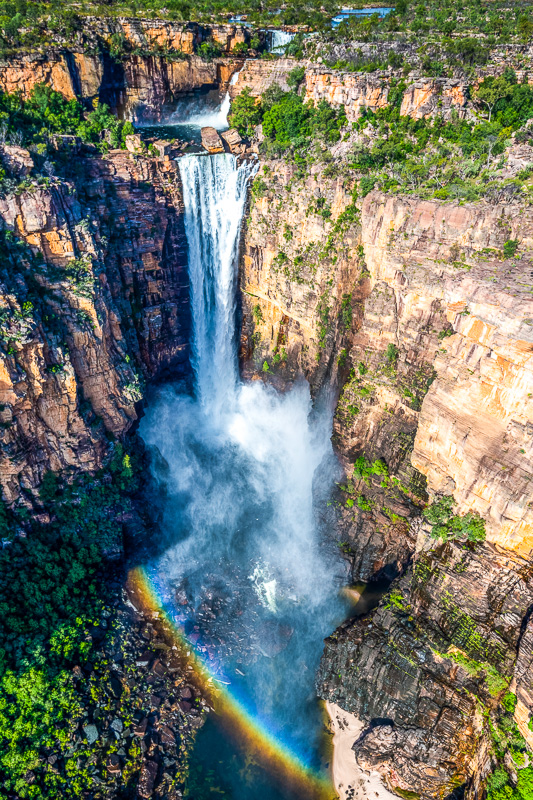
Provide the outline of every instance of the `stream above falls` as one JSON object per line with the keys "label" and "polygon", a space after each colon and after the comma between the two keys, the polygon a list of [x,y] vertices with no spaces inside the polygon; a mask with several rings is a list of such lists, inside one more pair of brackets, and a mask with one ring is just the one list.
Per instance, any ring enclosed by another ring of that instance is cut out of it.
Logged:
{"label": "stream above falls", "polygon": [[307,383],[303,380],[281,395],[261,381],[241,382],[237,357],[237,270],[239,237],[249,182],[256,169],[254,162],[238,163],[231,154],[184,156],[178,162],[183,186],[193,325],[192,358],[194,389],[191,395],[178,386],[163,386],[141,422],[140,433],[152,452],[152,469],[159,496],[153,502],[161,506],[166,551],[145,567],[145,575],[176,632],[176,640],[191,653],[206,688],[215,687],[215,710],[199,734],[192,756],[187,797],[217,797],[235,800],[329,797],[334,795],[327,770],[326,725],[313,683],[324,640],[349,614],[354,602],[340,592],[347,579],[346,564],[327,535],[328,497],[341,472],[331,448],[332,404],[326,395],[313,404]]}

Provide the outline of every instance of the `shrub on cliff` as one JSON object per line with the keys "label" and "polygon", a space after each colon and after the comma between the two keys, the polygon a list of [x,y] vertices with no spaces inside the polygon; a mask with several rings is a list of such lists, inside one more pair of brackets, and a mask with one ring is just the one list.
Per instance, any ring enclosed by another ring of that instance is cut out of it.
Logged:
{"label": "shrub on cliff", "polygon": [[251,94],[250,88],[246,87],[234,100],[231,107],[231,112],[228,119],[229,124],[237,129],[242,136],[251,136],[256,126],[260,124],[262,117],[262,109],[259,100]]}
{"label": "shrub on cliff", "polygon": [[485,521],[477,512],[470,511],[463,515],[453,514],[453,508],[457,501],[450,495],[436,500],[424,509],[423,515],[432,527],[431,535],[444,541],[453,540],[466,540],[473,543],[483,542],[486,538]]}
{"label": "shrub on cliff", "polygon": [[91,112],[87,114],[81,104],[76,100],[67,100],[63,95],[44,84],[37,84],[33,89],[28,99],[23,101],[19,94],[8,94],[0,92],[0,122],[4,128],[4,138],[15,143],[28,145],[42,143],[47,144],[52,134],[66,134],[79,136],[84,142],[98,144],[103,150],[109,146],[117,148],[122,147],[126,134],[134,132],[131,123],[118,120],[105,104],[99,105]]}
{"label": "shrub on cliff", "polygon": [[326,143],[333,143],[339,140],[341,127],[346,124],[344,109],[335,109],[325,101],[320,101],[316,108],[310,103],[305,103],[301,97],[292,92],[284,94],[266,110],[263,117],[263,132],[265,137],[285,150],[291,147],[301,147],[309,144],[310,140],[315,140]]}

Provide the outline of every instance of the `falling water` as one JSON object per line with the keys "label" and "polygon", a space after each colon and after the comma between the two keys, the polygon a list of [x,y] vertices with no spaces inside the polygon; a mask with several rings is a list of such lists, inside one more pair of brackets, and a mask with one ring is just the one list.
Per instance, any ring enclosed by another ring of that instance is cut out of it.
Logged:
{"label": "falling water", "polygon": [[235,286],[238,239],[246,196],[248,179],[256,166],[248,162],[239,167],[233,155],[226,154],[215,157],[202,157],[192,156],[181,159],[179,163],[184,195],[186,232],[189,250],[189,263],[193,324],[192,361],[196,379],[196,392],[201,403],[212,408],[233,403],[238,380],[235,333]]}
{"label": "falling water", "polygon": [[168,119],[166,124],[171,126],[178,125],[186,125],[190,127],[199,127],[210,126],[220,130],[228,129],[227,119],[230,108],[230,99],[229,92],[226,92],[222,100],[218,99],[218,103],[214,105],[210,104],[206,99],[201,96],[192,103],[188,100],[179,102],[175,110]]}
{"label": "falling water", "polygon": [[295,35],[296,34],[287,32],[281,30],[271,30],[271,39],[270,52],[283,55],[285,52],[285,47],[291,42]]}
{"label": "falling water", "polygon": [[[176,108],[165,124],[173,126],[180,125],[185,125],[189,127],[198,127],[211,126],[218,130],[224,130],[228,128],[228,116],[230,109],[231,101],[229,88],[222,98],[215,105],[211,105],[204,97],[199,97],[191,104],[190,100],[179,102]],[[232,75],[230,82],[230,86],[235,85],[241,70],[239,70]]]}
{"label": "falling water", "polygon": [[[238,375],[236,313],[238,244],[249,179],[255,168],[250,162],[239,165],[232,155],[189,156],[179,160],[184,197],[193,323],[192,362],[194,373],[194,396],[183,393],[179,387],[165,387],[141,424],[141,433],[154,452],[154,476],[162,488],[164,529],[168,544],[165,555],[149,567],[165,585],[165,596],[175,598],[175,617],[211,672],[247,710],[249,726],[264,729],[305,764],[318,768],[317,748],[322,726],[313,686],[323,638],[342,620],[346,607],[338,597],[341,563],[320,541],[317,511],[325,512],[327,494],[338,469],[330,445],[331,413],[326,403],[320,411],[312,405],[308,385],[303,382],[281,395],[258,380],[245,385]],[[296,797],[293,788],[276,786],[277,775],[269,775],[245,753],[240,763],[222,735],[212,732],[216,717],[200,733],[192,761],[217,774],[224,785],[224,797],[243,800]]]}

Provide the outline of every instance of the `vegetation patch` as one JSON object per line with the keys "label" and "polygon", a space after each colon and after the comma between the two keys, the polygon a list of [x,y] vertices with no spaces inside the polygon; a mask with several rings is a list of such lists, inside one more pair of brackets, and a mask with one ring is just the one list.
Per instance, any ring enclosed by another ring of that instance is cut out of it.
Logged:
{"label": "vegetation patch", "polygon": [[432,527],[430,536],[445,542],[451,540],[467,541],[476,544],[486,540],[485,521],[477,512],[468,512],[463,515],[453,514],[453,508],[456,502],[452,495],[440,497],[424,509],[423,515]]}

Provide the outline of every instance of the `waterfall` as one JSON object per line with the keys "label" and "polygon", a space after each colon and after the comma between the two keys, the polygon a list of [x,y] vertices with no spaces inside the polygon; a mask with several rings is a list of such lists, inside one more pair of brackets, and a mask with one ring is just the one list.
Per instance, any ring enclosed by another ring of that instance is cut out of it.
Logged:
{"label": "waterfall", "polygon": [[234,156],[227,154],[210,156],[188,156],[178,161],[183,186],[186,234],[189,248],[189,268],[193,324],[192,362],[195,375],[197,396],[202,404],[219,408],[234,397],[238,375],[235,322],[236,276],[237,251],[242,217],[246,200],[247,182],[256,167],[251,161],[238,166]]}
{"label": "waterfall", "polygon": [[[192,360],[195,383],[193,398],[178,386],[164,386],[141,422],[140,433],[153,452],[152,469],[159,492],[154,492],[153,504],[161,503],[163,522],[159,541],[160,553],[147,568],[157,575],[170,615],[176,619],[211,675],[248,709],[248,728],[267,729],[284,747],[288,742],[307,764],[317,765],[322,724],[314,689],[314,674],[321,653],[323,639],[344,617],[346,606],[336,591],[343,565],[337,551],[321,546],[316,505],[326,515],[326,499],[339,470],[330,443],[332,419],[331,407],[313,408],[308,385],[303,380],[282,394],[258,380],[243,384],[238,374],[236,313],[238,248],[248,182],[256,166],[250,163],[239,164],[233,155],[186,156],[179,160],[185,209],[185,227],[189,251],[190,294],[193,323]],[[238,800],[254,800],[261,784],[261,769],[245,764],[255,777],[245,789],[239,775],[209,743],[197,756],[208,761],[208,769],[220,769],[224,781],[235,781],[231,796]],[[236,748],[242,745],[235,730]],[[276,791],[271,797],[286,797]]]}
{"label": "waterfall", "polygon": [[[217,106],[209,106],[205,98],[199,97],[191,103],[190,101],[182,101],[170,117],[167,124],[177,125],[182,124],[199,127],[210,126],[218,130],[225,130],[228,126],[228,115],[230,110],[231,102],[229,89]],[[230,86],[235,85],[242,68],[232,75],[230,82]]]}
{"label": "waterfall", "polygon": [[271,30],[271,41],[270,52],[283,55],[285,52],[285,47],[291,42],[295,35],[296,34],[287,32],[281,30]]}

